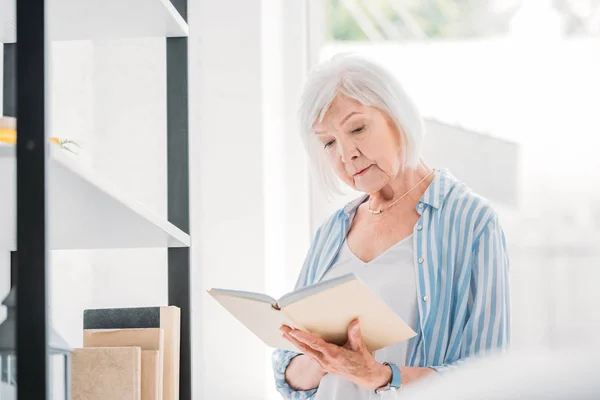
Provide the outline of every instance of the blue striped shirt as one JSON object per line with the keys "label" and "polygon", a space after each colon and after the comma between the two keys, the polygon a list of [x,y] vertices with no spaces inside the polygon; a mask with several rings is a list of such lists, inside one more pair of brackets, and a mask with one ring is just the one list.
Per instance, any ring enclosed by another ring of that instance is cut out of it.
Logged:
{"label": "blue striped shirt", "polygon": [[[468,357],[506,348],[509,340],[509,262],[504,234],[495,211],[487,200],[479,196],[445,169],[439,171],[415,208],[420,217],[414,228],[414,265],[417,279],[418,309],[416,327],[417,336],[410,340],[406,366],[431,367],[440,372],[455,367]],[[298,288],[319,282],[332,264],[346,237],[357,209],[366,198],[366,194],[334,213],[317,231],[296,284]],[[277,349],[273,354],[273,366],[277,390],[287,399],[310,399],[317,390],[295,391],[285,382],[285,370],[296,353]]]}

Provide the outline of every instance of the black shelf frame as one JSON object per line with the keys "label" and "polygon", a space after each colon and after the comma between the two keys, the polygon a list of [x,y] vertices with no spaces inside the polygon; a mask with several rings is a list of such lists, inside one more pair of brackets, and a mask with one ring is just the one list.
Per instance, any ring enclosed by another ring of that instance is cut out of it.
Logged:
{"label": "black shelf frame", "polygon": [[[17,33],[18,43],[4,44],[3,116],[16,116],[18,122],[17,163],[17,244],[19,264],[17,269],[17,252],[11,253],[11,286],[17,286],[17,346],[18,400],[38,400],[49,399],[49,386],[50,382],[48,337],[50,328],[47,310],[48,298],[47,235],[46,216],[47,208],[46,167],[45,96],[46,42],[45,37],[44,0],[18,0],[17,5]],[[189,152],[188,39],[183,38],[166,38],[167,90],[167,171],[168,220],[189,235]],[[180,373],[180,400],[192,400],[191,349],[190,248],[168,248],[168,303],[181,308]],[[187,23],[187,0],[170,0]]]}
{"label": "black shelf frame", "polygon": [[[166,38],[167,82],[167,171],[168,220],[188,235],[190,234],[189,187],[189,123],[188,68],[188,37]],[[180,400],[192,400],[191,345],[191,306],[190,247],[168,248],[168,301],[170,305],[178,306],[181,310],[180,361]],[[187,24],[188,18],[188,0],[170,0]]]}

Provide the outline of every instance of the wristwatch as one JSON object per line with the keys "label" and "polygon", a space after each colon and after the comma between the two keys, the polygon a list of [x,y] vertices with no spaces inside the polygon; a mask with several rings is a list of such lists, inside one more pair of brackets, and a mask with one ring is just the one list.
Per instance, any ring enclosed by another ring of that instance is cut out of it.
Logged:
{"label": "wristwatch", "polygon": [[383,365],[386,365],[390,367],[392,371],[392,376],[391,381],[386,386],[376,389],[375,392],[377,394],[382,394],[389,391],[396,392],[401,390],[402,384],[401,374],[399,369],[397,365],[393,363],[384,362]]}

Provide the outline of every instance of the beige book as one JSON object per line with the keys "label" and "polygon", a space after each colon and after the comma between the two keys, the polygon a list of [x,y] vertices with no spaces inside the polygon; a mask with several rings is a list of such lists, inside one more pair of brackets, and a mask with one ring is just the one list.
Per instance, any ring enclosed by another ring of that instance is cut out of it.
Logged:
{"label": "beige book", "polygon": [[141,400],[141,349],[137,347],[111,347],[109,348],[92,348],[74,349],[71,355],[71,400]]}
{"label": "beige book", "polygon": [[[150,328],[146,329],[131,329],[109,330],[94,330],[84,329],[84,347],[114,347],[137,346],[144,350],[154,350],[158,351],[158,363],[159,375],[158,379],[159,391],[162,394],[163,390],[163,380],[164,356],[165,352],[164,347],[164,330],[159,328]],[[157,399],[162,400],[162,395]],[[146,383],[142,381],[142,386]]]}
{"label": "beige book", "polygon": [[179,307],[171,306],[160,307],[160,327],[165,331],[165,348],[164,367],[165,365],[163,400],[179,400],[180,360],[180,345],[181,323],[181,311]]}
{"label": "beige book", "polygon": [[162,379],[161,373],[159,367],[159,358],[160,352],[157,350],[143,350],[141,355],[142,359],[141,396],[141,400],[158,400],[162,398],[162,392],[159,383]]}
{"label": "beige book", "polygon": [[279,328],[284,324],[316,335],[331,343],[342,345],[347,342],[347,329],[350,322],[357,318],[360,322],[362,338],[370,351],[375,351],[393,344],[413,337],[417,334],[374,293],[369,288],[363,281],[353,274],[348,274],[343,276],[300,289],[287,294],[276,300],[264,294],[226,289],[210,289],[208,293],[267,345],[276,348],[298,351],[292,344],[282,337]]}

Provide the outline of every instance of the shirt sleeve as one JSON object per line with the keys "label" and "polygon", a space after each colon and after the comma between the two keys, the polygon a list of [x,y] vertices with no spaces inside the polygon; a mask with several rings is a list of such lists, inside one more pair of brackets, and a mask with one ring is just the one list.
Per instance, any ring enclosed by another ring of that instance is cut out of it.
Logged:
{"label": "shirt sleeve", "polygon": [[441,373],[459,367],[467,358],[493,352],[503,351],[508,347],[510,331],[510,308],[509,271],[509,260],[504,233],[496,215],[487,224],[473,246],[472,263],[471,288],[469,297],[470,313],[462,335],[460,357],[452,362],[432,368]]}
{"label": "shirt sleeve", "polygon": [[297,400],[302,400],[309,399],[317,392],[316,388],[311,390],[305,391],[294,390],[285,380],[285,372],[289,364],[293,358],[300,354],[295,352],[279,349],[274,351],[272,359],[276,385],[278,392],[283,395],[284,399]]}

